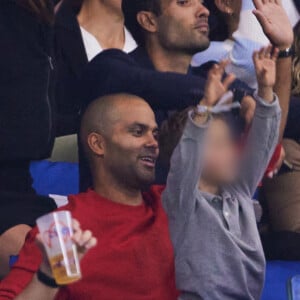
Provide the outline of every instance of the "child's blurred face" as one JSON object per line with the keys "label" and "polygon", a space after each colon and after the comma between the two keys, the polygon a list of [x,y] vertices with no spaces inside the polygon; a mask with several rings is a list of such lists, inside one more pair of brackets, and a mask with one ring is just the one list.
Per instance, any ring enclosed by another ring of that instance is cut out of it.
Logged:
{"label": "child's blurred face", "polygon": [[220,119],[214,119],[211,123],[207,133],[207,137],[204,152],[204,167],[202,175],[203,179],[212,184],[220,185],[225,184],[229,184],[233,182],[237,179],[238,172],[238,168],[239,156],[236,143],[235,143],[230,129],[228,124],[224,120]]}

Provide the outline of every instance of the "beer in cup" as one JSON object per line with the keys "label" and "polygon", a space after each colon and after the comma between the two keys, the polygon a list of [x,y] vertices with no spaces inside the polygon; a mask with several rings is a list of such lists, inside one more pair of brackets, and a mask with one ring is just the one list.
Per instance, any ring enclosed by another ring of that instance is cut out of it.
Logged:
{"label": "beer in cup", "polygon": [[62,285],[69,284],[78,280],[81,278],[80,264],[79,263],[77,249],[71,238],[73,234],[71,213],[68,211],[60,211],[48,214],[37,219],[37,224],[47,254],[54,278],[57,284]]}

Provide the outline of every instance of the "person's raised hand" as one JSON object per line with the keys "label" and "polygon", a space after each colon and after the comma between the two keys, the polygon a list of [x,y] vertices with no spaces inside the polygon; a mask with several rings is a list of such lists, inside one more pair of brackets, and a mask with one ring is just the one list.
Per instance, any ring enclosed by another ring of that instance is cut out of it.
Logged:
{"label": "person's raised hand", "polygon": [[[97,239],[93,236],[91,231],[87,230],[83,231],[80,226],[80,223],[75,219],[73,219],[72,222],[73,234],[72,239],[75,244],[77,247],[79,260],[81,260],[88,251],[90,249],[96,246],[97,242]],[[42,262],[40,266],[40,270],[44,273],[50,277],[52,277],[52,272],[45,248],[40,234],[38,234],[36,238],[36,243],[37,245],[40,249],[42,253]]]}
{"label": "person's raised hand", "polygon": [[255,68],[258,85],[258,96],[270,102],[273,101],[273,88],[275,84],[276,80],[276,63],[278,56],[279,51],[278,48],[274,48],[270,45],[259,50],[253,53],[253,60]]}
{"label": "person's raised hand", "polygon": [[214,106],[227,91],[235,79],[235,74],[231,74],[227,75],[224,79],[225,68],[229,62],[228,60],[224,60],[219,63],[220,64],[215,64],[209,72],[208,74],[208,78],[206,83],[204,96],[200,103],[202,105],[210,107]]}
{"label": "person's raised hand", "polygon": [[289,48],[292,44],[294,39],[293,29],[290,22],[288,17],[282,5],[281,0],[252,0],[256,8],[253,12],[256,17],[260,23],[264,32],[269,39],[272,44],[282,50]]}

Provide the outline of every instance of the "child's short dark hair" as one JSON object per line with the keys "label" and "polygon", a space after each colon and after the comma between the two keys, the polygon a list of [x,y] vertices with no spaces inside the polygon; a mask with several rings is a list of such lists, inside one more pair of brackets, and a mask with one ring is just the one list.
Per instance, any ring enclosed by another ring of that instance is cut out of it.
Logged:
{"label": "child's short dark hair", "polygon": [[[160,147],[160,161],[164,166],[169,166],[171,158],[173,152],[180,140],[182,136],[188,117],[189,112],[195,108],[193,107],[189,107],[184,110],[173,114],[169,118],[169,119],[164,121],[161,126],[160,131],[159,143]],[[213,114],[212,116],[214,120],[221,120],[226,123],[230,123],[225,114]]]}
{"label": "child's short dark hair", "polygon": [[188,112],[193,108],[189,107],[184,110],[179,112],[174,113],[169,119],[164,121],[161,126],[160,131],[159,141],[160,149],[160,158],[161,162],[165,165],[169,165],[172,154],[175,148],[179,142],[183,133],[184,128],[188,117]]}

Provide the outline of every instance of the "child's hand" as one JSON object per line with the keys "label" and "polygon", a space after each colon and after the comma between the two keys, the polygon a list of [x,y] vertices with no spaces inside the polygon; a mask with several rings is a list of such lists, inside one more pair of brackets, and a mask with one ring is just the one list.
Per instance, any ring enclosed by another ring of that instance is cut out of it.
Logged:
{"label": "child's hand", "polygon": [[214,65],[212,69],[209,71],[208,78],[205,89],[205,94],[203,98],[199,104],[204,105],[210,107],[214,106],[219,100],[228,90],[229,87],[235,79],[235,75],[231,74],[227,75],[223,80],[223,77],[225,72],[225,68],[228,63],[228,59],[220,62],[220,64],[218,64]]}
{"label": "child's hand", "polygon": [[258,83],[258,95],[262,98],[270,102],[273,101],[273,87],[276,81],[276,63],[278,56],[279,51],[276,47],[273,51],[273,48],[270,44],[270,46],[263,48],[259,51],[255,51],[253,55],[253,59]]}

